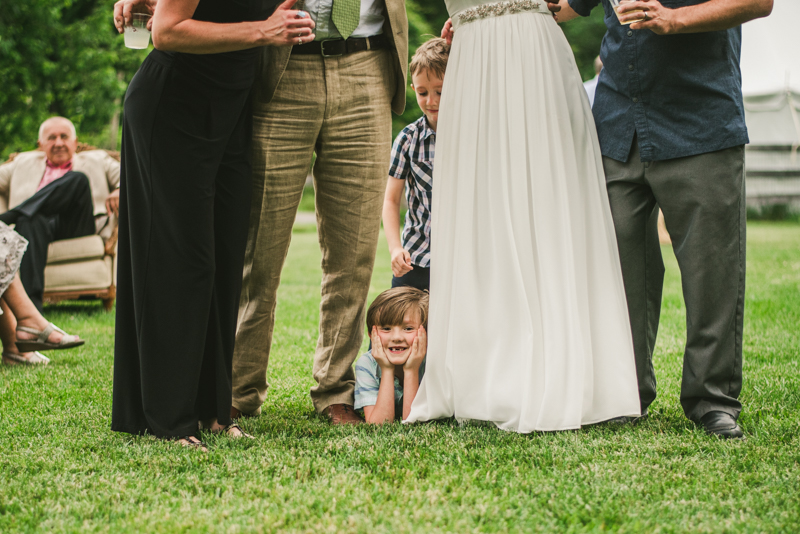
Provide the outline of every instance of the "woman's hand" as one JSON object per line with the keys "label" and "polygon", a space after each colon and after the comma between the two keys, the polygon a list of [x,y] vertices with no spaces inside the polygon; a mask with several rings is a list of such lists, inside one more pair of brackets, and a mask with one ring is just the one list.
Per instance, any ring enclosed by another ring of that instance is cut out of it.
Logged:
{"label": "woman's hand", "polygon": [[427,353],[427,334],[424,327],[420,326],[416,337],[412,345],[410,354],[403,367],[404,372],[409,371],[418,371]]}
{"label": "woman's hand", "polygon": [[413,270],[413,268],[409,252],[401,247],[398,247],[391,252],[391,266],[394,277],[400,277]]}
{"label": "woman's hand", "polygon": [[395,365],[391,363],[378,334],[377,326],[373,326],[371,334],[372,348],[372,355],[383,372],[394,373]]}
{"label": "woman's hand", "polygon": [[306,11],[291,10],[297,0],[287,0],[279,6],[271,17],[265,21],[261,31],[262,35],[260,45],[285,46],[297,45],[310,42],[316,38],[312,30],[316,26]]}
{"label": "woman's hand", "polygon": [[[153,15],[155,11],[157,0],[119,0],[114,5],[114,24],[119,33],[123,33],[125,26],[131,25],[132,21],[132,13],[145,13]],[[148,22],[148,29],[151,29],[152,23],[152,17]]]}
{"label": "woman's hand", "polygon": [[454,35],[452,24],[452,19],[448,19],[445,24],[442,30],[441,34],[441,38],[445,39],[448,45],[452,44],[452,40]]}

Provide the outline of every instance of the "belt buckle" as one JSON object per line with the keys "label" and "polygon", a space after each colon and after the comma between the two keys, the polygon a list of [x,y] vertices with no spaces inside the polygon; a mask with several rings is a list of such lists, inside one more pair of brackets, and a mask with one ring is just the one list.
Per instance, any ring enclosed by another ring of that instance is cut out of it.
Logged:
{"label": "belt buckle", "polygon": [[[337,57],[345,55],[342,53],[330,54],[326,53],[325,47],[326,43],[331,42],[336,42],[340,41],[345,43],[344,39],[338,38],[333,38],[331,39],[325,39],[320,41],[321,51],[321,55],[324,57]],[[346,48],[346,43],[345,46]]]}

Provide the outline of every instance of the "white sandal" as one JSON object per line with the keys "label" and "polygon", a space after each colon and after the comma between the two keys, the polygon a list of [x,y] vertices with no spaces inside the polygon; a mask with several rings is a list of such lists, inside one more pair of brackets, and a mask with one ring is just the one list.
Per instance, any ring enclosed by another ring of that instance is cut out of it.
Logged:
{"label": "white sandal", "polygon": [[32,356],[30,358],[26,358],[19,354],[6,351],[2,351],[2,360],[5,365],[46,365],[50,363],[50,359],[38,352],[34,351]]}
{"label": "white sandal", "polygon": [[[38,351],[66,349],[83,345],[85,341],[74,335],[70,335],[52,323],[49,323],[45,329],[40,331],[33,328],[22,326],[17,326],[16,331],[31,334],[37,336],[33,339],[21,339],[17,338],[16,344],[17,348],[21,353]],[[54,332],[58,332],[62,334],[61,340],[56,343],[48,341],[49,337]]]}

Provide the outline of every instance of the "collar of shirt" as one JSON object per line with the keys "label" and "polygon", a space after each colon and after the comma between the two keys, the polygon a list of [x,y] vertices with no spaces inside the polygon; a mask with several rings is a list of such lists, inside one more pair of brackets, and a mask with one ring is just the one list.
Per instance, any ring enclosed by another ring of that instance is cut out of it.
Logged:
{"label": "collar of shirt", "polygon": [[436,131],[431,128],[427,118],[428,117],[424,115],[421,117],[423,130],[421,137],[423,139],[427,139],[432,136],[436,136]]}
{"label": "collar of shirt", "polygon": [[[337,39],[342,37],[331,20],[331,13],[334,0],[305,0],[304,8],[316,25],[314,32],[316,36],[315,40],[319,41],[329,39]],[[360,19],[359,24],[351,36],[359,38],[374,36],[383,33],[385,0],[361,0]]]}
{"label": "collar of shirt", "polygon": [[61,177],[72,169],[73,164],[72,160],[68,161],[68,162],[58,166],[46,159],[46,166],[44,174],[37,189],[37,191]]}

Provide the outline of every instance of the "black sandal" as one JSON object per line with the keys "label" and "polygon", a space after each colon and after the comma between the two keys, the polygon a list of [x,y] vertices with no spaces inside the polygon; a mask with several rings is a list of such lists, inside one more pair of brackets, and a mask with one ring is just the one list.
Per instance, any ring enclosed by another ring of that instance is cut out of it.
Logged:
{"label": "black sandal", "polygon": [[[226,427],[220,432],[223,432],[230,437],[236,439],[240,438],[255,439],[254,436],[247,433],[236,423],[232,423]],[[231,435],[231,430],[235,430],[234,429],[238,430],[242,434],[238,435]]]}
{"label": "black sandal", "polygon": [[190,435],[191,436],[186,436],[172,439],[183,447],[188,448],[192,448],[200,450],[204,452],[208,452],[207,445],[194,436]]}

